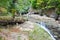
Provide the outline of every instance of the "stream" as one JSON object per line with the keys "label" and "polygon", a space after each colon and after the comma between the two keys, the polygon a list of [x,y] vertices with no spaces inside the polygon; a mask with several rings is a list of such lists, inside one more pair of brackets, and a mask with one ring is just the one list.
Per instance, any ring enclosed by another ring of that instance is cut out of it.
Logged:
{"label": "stream", "polygon": [[40,27],[44,29],[51,37],[53,40],[56,40],[50,31],[46,26],[44,22],[40,22],[38,23],[37,21],[38,25],[40,25]]}

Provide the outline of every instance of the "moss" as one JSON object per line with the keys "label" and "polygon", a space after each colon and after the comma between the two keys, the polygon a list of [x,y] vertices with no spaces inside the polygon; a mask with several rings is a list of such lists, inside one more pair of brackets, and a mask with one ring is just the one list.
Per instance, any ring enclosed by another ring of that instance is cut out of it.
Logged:
{"label": "moss", "polygon": [[2,40],[2,37],[0,35],[0,40]]}
{"label": "moss", "polygon": [[21,40],[19,35],[17,40]]}
{"label": "moss", "polygon": [[31,40],[52,40],[50,36],[46,31],[36,24],[34,24],[35,27],[33,31],[31,33],[30,31],[29,38]]}

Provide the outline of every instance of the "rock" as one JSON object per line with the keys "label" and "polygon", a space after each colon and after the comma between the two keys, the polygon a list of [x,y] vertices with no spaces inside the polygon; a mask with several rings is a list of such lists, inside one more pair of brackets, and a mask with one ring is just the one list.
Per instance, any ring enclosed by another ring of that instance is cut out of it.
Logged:
{"label": "rock", "polygon": [[57,36],[56,39],[60,40],[59,36],[57,35],[60,35],[59,33],[60,29],[59,31],[60,27],[59,21],[57,21],[53,18],[48,18],[50,17],[43,16],[32,14],[33,15],[28,15],[28,20],[32,22],[43,22],[47,25],[47,29],[48,27],[50,31],[51,30],[52,33]]}
{"label": "rock", "polygon": [[37,10],[32,8],[32,6],[28,11],[29,13],[27,14],[37,14],[41,15],[42,10],[41,9],[37,9]]}
{"label": "rock", "polygon": [[60,21],[60,16],[59,14],[58,20]]}
{"label": "rock", "polygon": [[51,14],[49,17],[56,19],[57,19],[58,15],[55,13]]}
{"label": "rock", "polygon": [[[45,31],[43,30],[45,29],[41,28],[41,26],[36,23],[28,21],[24,22],[23,24],[15,25],[10,28],[4,29],[6,28],[0,28],[0,36],[5,39],[2,40],[53,40],[51,36]],[[22,28],[22,29],[21,30],[21,28]]]}

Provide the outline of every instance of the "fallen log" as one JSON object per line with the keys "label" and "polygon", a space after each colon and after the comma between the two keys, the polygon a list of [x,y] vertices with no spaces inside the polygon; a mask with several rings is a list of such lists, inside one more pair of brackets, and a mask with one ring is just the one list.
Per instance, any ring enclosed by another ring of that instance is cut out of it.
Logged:
{"label": "fallen log", "polygon": [[20,24],[24,22],[26,20],[20,17],[16,17],[14,18],[11,16],[0,16],[0,25],[5,25],[3,26],[8,25],[13,25],[17,23]]}

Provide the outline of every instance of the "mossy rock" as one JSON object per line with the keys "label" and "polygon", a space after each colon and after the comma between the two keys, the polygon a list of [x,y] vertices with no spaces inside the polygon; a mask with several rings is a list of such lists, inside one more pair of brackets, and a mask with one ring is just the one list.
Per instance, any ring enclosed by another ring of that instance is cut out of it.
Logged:
{"label": "mossy rock", "polygon": [[34,24],[34,30],[30,32],[29,36],[29,40],[53,40],[49,34],[42,28],[37,24]]}
{"label": "mossy rock", "polygon": [[11,16],[0,16],[0,21],[8,21],[13,19],[13,17]]}
{"label": "mossy rock", "polygon": [[17,17],[13,18],[13,16],[0,16],[0,25],[4,26],[2,25],[9,25],[7,24],[11,25],[15,25],[16,23],[20,24],[25,22],[25,20],[22,16],[22,19],[21,17]]}

